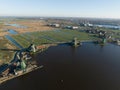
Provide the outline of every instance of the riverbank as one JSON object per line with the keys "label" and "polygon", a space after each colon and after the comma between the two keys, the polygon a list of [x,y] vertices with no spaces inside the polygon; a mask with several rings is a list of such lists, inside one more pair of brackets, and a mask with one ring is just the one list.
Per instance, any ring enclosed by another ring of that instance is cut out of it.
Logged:
{"label": "riverbank", "polygon": [[[18,90],[20,89],[25,90],[23,89],[30,90],[50,90],[48,89],[55,90],[75,90],[73,89],[80,90],[88,90],[88,86],[90,90],[98,89],[97,90],[101,89],[102,90],[110,90],[120,88],[119,84],[120,82],[119,78],[120,74],[119,72],[120,70],[120,63],[119,61],[120,57],[119,52],[120,54],[120,47],[116,45],[110,44],[109,43],[104,46],[100,46],[99,44],[89,43],[85,42],[82,46],[75,48],[72,47],[67,45],[59,45],[54,47],[54,46],[47,49],[47,51],[34,55],[34,60],[38,60],[37,61],[39,65],[44,65],[44,68],[34,71],[26,75],[24,75],[21,77],[16,78],[9,81],[0,85],[0,90],[9,90],[13,89]],[[117,85],[116,83],[117,80]]]}
{"label": "riverbank", "polygon": [[16,71],[17,75],[12,75],[12,74],[8,76],[4,77],[1,77],[0,80],[0,86],[2,83],[6,83],[5,82],[18,77],[26,74],[41,68],[43,68],[43,66],[32,65],[30,66],[25,70],[27,71],[23,73],[22,71],[17,71],[17,73]]}
{"label": "riverbank", "polygon": [[[11,65],[14,65],[19,59],[19,58],[18,54],[23,52],[27,52],[25,51],[28,50],[27,48],[25,49],[21,49],[21,50],[16,52],[13,58],[9,64],[8,63],[7,67],[3,68],[0,72],[0,75],[1,73],[2,77],[0,77],[0,84],[1,84],[7,81],[12,79],[23,75],[38,69],[42,68],[44,66],[38,66],[36,62],[36,64],[31,64],[34,63],[35,60],[31,61],[27,61],[30,63],[27,65],[26,71],[24,73],[23,70],[19,70],[14,73],[18,73],[16,74],[11,74],[13,73],[9,74],[9,69],[10,71],[9,67],[10,69]],[[31,54],[35,54],[39,52],[43,52],[45,50],[49,47],[51,46],[55,46],[55,44],[48,44],[50,45],[46,44],[48,45],[43,45],[37,46],[38,51],[35,53],[29,53]]]}
{"label": "riverbank", "polygon": [[[39,69],[43,68],[43,64],[42,66],[38,66],[34,64],[35,65],[29,65],[26,70],[27,71],[23,73],[23,71],[19,71],[15,72],[18,74],[16,75],[12,75],[12,74],[8,76],[0,78],[0,85],[1,85],[8,81],[16,78],[26,74],[34,71]],[[58,44],[49,44],[41,45],[37,46],[37,49],[39,49],[39,51],[33,54],[36,54],[40,52],[42,53],[44,51],[50,47],[55,46],[57,47],[60,43]],[[88,41],[84,41],[81,43],[85,43],[88,42]],[[93,41],[89,41],[89,44],[90,43],[94,42]],[[62,43],[61,42],[61,44],[62,44]],[[64,44],[64,43],[63,42],[63,44]]]}

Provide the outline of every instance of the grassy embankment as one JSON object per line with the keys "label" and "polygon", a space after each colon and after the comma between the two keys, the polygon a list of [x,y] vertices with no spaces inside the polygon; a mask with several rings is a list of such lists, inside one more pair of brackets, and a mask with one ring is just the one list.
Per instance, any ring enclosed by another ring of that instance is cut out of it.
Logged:
{"label": "grassy embankment", "polygon": [[[9,63],[13,57],[14,53],[14,51],[9,51],[9,49],[15,49],[17,47],[14,46],[7,40],[3,37],[0,37],[0,65],[4,63]],[[3,49],[4,49],[4,50],[3,51]]]}
{"label": "grassy embankment", "polygon": [[[14,53],[14,52],[7,51],[7,49],[15,49],[15,46],[14,46],[7,40],[2,36],[0,36],[0,65],[4,63],[6,63],[10,61],[11,61],[12,57]],[[2,29],[4,25],[3,22],[0,22],[0,35],[4,33],[3,32]],[[4,49],[4,50],[3,51],[3,49]],[[5,49],[6,49],[6,50],[5,51]]]}

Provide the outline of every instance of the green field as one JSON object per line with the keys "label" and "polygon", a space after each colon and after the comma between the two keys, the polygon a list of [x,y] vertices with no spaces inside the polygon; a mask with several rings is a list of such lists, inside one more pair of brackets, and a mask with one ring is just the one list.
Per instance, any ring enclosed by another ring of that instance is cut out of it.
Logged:
{"label": "green field", "polygon": [[[12,45],[10,42],[3,37],[1,37],[0,40],[0,65],[4,63],[6,63],[10,62],[13,57],[13,56],[15,52],[6,50],[8,49],[9,48],[5,45],[7,44]],[[3,50],[4,48],[5,50]],[[14,47],[15,47],[15,46],[14,45]]]}
{"label": "green field", "polygon": [[30,44],[31,43],[35,43],[36,45],[47,44],[55,43],[60,42],[67,42],[72,41],[74,37],[75,37],[79,38],[77,39],[81,41],[82,40],[92,40],[96,38],[91,35],[87,34],[87,33],[74,30],[55,30],[53,31],[49,31],[35,32],[22,34],[16,35],[12,35],[12,36],[20,45],[24,47],[28,47]]}
{"label": "green field", "polygon": [[[33,43],[36,45],[48,44],[52,44],[60,42],[69,42],[73,40],[75,36],[76,37],[79,38],[77,39],[81,41],[86,40],[93,40],[97,38],[93,37],[93,35],[87,34],[87,33],[74,30],[54,30],[52,31],[47,31],[35,32],[20,34],[15,35],[11,35],[12,38],[22,46],[25,48],[29,46],[32,42]],[[0,52],[0,63],[2,60],[2,63],[5,63],[11,61],[12,58],[15,52],[11,51],[13,52],[6,50],[1,50],[3,49],[7,49],[6,44],[9,44],[15,47],[15,46],[3,37],[4,38],[0,40],[0,47],[1,45]]]}

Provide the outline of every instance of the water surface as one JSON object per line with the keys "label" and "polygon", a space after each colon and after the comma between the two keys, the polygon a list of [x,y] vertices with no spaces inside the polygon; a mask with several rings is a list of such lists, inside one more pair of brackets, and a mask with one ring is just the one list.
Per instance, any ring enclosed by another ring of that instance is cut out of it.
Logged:
{"label": "water surface", "polygon": [[100,24],[102,25],[98,24],[93,25],[95,26],[107,28],[116,29],[120,29],[120,26],[116,25],[104,25]]}
{"label": "water surface", "polygon": [[5,25],[12,26],[19,28],[27,28],[27,26],[25,26],[17,24],[7,24]]}
{"label": "water surface", "polygon": [[10,33],[11,34],[19,34],[14,30],[11,29],[7,31]]}
{"label": "water surface", "polygon": [[21,45],[10,36],[9,35],[5,35],[5,38],[8,40],[17,47],[21,49],[23,48]]}
{"label": "water surface", "polygon": [[34,56],[34,60],[35,58],[39,64],[39,65],[43,65],[45,66],[41,69],[28,74],[12,80],[7,82],[0,86],[0,90],[19,90],[17,89],[26,90],[120,90],[120,47],[112,44],[107,44],[106,46],[102,46],[90,43],[83,43],[83,46],[76,48],[71,47],[66,45],[51,47],[46,51],[37,55]]}

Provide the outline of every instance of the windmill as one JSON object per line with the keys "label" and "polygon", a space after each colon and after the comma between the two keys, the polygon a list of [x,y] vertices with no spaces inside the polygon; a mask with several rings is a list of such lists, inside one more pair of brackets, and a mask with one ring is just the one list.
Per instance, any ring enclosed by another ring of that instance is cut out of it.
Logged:
{"label": "windmill", "polygon": [[11,72],[15,74],[17,73],[15,71],[17,67],[20,67],[21,70],[25,71],[25,70],[27,66],[27,65],[26,61],[32,58],[31,57],[30,54],[29,56],[30,52],[36,52],[37,51],[35,46],[36,45],[32,44],[30,46],[26,48],[22,48],[21,50],[13,49],[0,49],[0,50],[9,51],[14,51],[15,52],[14,57],[9,64],[2,65],[0,68],[0,73],[1,75],[5,75],[5,76],[9,74]]}

